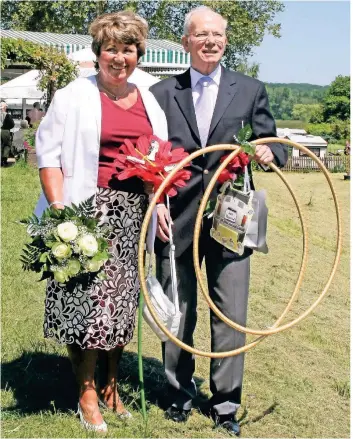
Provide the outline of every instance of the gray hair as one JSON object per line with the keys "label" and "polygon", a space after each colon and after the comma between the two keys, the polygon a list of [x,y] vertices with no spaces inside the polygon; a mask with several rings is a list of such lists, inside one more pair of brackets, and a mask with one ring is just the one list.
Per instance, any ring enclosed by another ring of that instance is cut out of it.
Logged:
{"label": "gray hair", "polygon": [[223,20],[225,29],[227,28],[227,21],[223,16],[207,6],[198,6],[190,11],[190,12],[186,14],[184,24],[184,34],[185,36],[189,35],[189,31],[193,15],[200,12],[211,12],[216,15],[217,15]]}
{"label": "gray hair", "polygon": [[25,128],[29,128],[29,125],[27,120],[21,120],[20,124],[20,128],[27,129]]}

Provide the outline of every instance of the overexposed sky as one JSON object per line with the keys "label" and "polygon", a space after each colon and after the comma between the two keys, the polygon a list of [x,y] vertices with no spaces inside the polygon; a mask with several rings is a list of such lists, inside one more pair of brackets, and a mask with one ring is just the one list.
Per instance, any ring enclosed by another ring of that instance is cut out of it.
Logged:
{"label": "overexposed sky", "polygon": [[301,83],[307,83],[323,85],[327,85],[332,82],[337,75],[350,75],[350,1],[300,1],[294,0],[284,2],[285,10],[276,17],[282,26],[281,35],[279,39],[266,35],[260,47],[255,49],[255,55],[249,60],[260,64],[259,79],[266,82]]}

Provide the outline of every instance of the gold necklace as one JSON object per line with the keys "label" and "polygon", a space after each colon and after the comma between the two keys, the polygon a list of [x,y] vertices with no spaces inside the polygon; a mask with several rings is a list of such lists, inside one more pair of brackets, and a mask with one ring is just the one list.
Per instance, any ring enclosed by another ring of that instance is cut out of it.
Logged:
{"label": "gold necklace", "polygon": [[101,83],[102,82],[98,79],[99,86],[107,93],[112,97],[114,101],[117,101],[124,95],[127,90],[129,86],[129,84],[127,84],[127,85],[123,92],[119,95],[115,95],[104,87]]}

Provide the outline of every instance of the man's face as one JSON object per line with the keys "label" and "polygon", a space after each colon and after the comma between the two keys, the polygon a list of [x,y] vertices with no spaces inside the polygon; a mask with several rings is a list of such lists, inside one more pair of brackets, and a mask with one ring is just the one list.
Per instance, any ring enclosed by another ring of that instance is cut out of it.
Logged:
{"label": "man's face", "polygon": [[209,11],[193,14],[189,29],[189,35],[183,36],[182,41],[185,51],[190,52],[191,58],[191,64],[194,69],[204,74],[209,74],[215,69],[220,62],[225,50],[227,42],[225,31],[224,22],[221,17]]}
{"label": "man's face", "polygon": [[1,112],[6,112],[7,108],[7,105],[3,103],[1,105]]}

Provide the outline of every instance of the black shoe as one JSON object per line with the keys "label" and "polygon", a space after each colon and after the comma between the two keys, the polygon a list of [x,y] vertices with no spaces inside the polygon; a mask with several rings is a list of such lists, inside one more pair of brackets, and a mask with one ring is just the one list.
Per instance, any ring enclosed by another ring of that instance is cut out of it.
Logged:
{"label": "black shoe", "polygon": [[165,415],[166,418],[174,421],[175,422],[186,422],[191,412],[191,410],[186,410],[177,408],[173,406],[171,406],[166,410]]}
{"label": "black shoe", "polygon": [[240,434],[240,427],[238,422],[234,417],[234,415],[214,415],[213,417],[215,421],[215,425],[218,427],[224,428],[226,430],[230,433],[234,435],[239,436]]}

